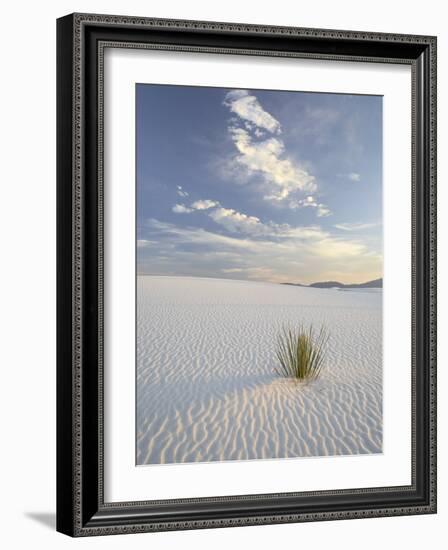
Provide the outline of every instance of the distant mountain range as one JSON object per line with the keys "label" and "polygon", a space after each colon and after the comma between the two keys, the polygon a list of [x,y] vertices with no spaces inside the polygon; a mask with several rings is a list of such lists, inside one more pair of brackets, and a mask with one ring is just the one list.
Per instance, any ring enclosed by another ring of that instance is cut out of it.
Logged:
{"label": "distant mountain range", "polygon": [[284,284],[294,286],[308,287],[319,288],[337,288],[342,289],[365,288],[383,288],[383,278],[378,279],[362,283],[345,284],[335,281],[329,281],[317,282],[306,285],[298,283],[282,283]]}

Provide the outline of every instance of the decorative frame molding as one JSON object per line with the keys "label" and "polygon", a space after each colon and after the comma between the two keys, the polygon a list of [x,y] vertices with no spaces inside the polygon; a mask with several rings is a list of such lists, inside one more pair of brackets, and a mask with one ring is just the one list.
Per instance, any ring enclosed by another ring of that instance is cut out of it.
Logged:
{"label": "decorative frame molding", "polygon": [[[183,529],[188,529],[432,513],[436,512],[436,57],[436,37],[361,32],[85,14],[74,14],[58,20],[58,305],[58,479],[57,530],[72,536],[82,536]],[[142,48],[210,53],[275,56],[353,61],[409,64],[412,68],[412,251],[412,326],[413,334],[412,367],[412,482],[411,486],[349,490],[136,502],[105,503],[103,488],[102,406],[103,402],[103,110],[103,56],[105,47]],[[86,415],[96,420],[87,424]]]}

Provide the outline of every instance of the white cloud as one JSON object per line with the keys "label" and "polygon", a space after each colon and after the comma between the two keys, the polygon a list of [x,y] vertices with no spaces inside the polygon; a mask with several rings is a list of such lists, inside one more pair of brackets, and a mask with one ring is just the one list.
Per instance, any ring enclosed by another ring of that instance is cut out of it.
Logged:
{"label": "white cloud", "polygon": [[206,199],[204,200],[200,200],[196,201],[191,204],[191,208],[197,210],[207,210],[215,207],[219,205],[219,203],[218,202],[213,200]]}
{"label": "white cloud", "polygon": [[[176,205],[172,210],[181,213],[190,213],[194,211],[208,211],[207,215],[216,223],[232,233],[240,233],[255,236],[266,236],[276,238],[292,237],[299,238],[322,235],[321,229],[314,226],[302,226],[293,228],[287,224],[278,224],[271,221],[264,223],[257,217],[240,212],[230,208],[225,208],[217,201],[206,199],[196,201],[189,207],[182,205]],[[317,209],[326,209],[325,205],[317,203],[312,196],[308,196],[293,207],[295,208],[304,207],[313,207]],[[327,215],[327,212],[319,214],[318,215]]]}
{"label": "white cloud", "polygon": [[286,239],[309,240],[326,237],[329,235],[316,226],[303,226],[293,227],[288,224],[278,224],[271,221],[264,223],[257,217],[248,215],[235,210],[222,207],[213,210],[208,214],[216,223],[232,233],[239,233],[256,237],[262,237],[272,239],[277,241]]}
{"label": "white cloud", "polygon": [[325,204],[317,202],[314,197],[309,195],[303,199],[290,201],[289,206],[292,209],[308,208],[312,208],[316,209],[316,213],[318,217],[325,217],[331,215],[331,211]]}
{"label": "white cloud", "polygon": [[293,227],[288,224],[283,224],[281,225],[276,225],[276,235],[280,237],[297,241],[306,241],[311,242],[325,238],[326,238],[330,235],[318,226],[297,226]]}
{"label": "white cloud", "polygon": [[177,193],[179,196],[184,197],[184,198],[189,196],[189,193],[185,191],[182,187],[183,186],[178,185],[176,186],[177,190]]}
{"label": "white cloud", "polygon": [[150,219],[147,223],[148,227],[157,233],[165,234],[179,243],[185,243],[201,245],[207,245],[215,247],[222,247],[240,249],[250,249],[253,243],[249,240],[230,237],[207,231],[201,228],[195,228],[191,227],[187,228],[180,227],[170,223],[162,222],[156,219]]}
{"label": "white cloud", "polygon": [[314,243],[315,249],[315,253],[319,256],[326,258],[335,258],[337,259],[344,258],[348,260],[354,257],[358,257],[367,252],[366,246],[360,242],[354,241],[348,241],[337,239],[332,237],[328,237]]}
{"label": "white cloud", "polygon": [[378,224],[376,223],[341,223],[339,224],[335,224],[334,227],[340,230],[347,231],[358,231],[372,228],[378,226]]}
{"label": "white cloud", "polygon": [[[264,223],[256,216],[251,216],[233,209],[223,207],[216,201],[206,199],[197,201],[189,208],[182,205],[176,205],[178,212],[191,212],[195,209],[205,211],[212,220],[230,233],[237,234],[245,237],[241,238],[213,233],[200,228],[182,228],[155,220],[151,220],[150,224],[152,228],[169,234],[182,242],[187,242],[200,245],[206,245],[214,248],[223,246],[231,250],[236,248],[264,254],[269,253],[275,257],[280,252],[286,255],[286,262],[291,261],[295,263],[299,255],[332,259],[364,257],[368,251],[366,246],[358,240],[351,239],[347,240],[333,235],[317,226],[292,226],[288,224],[278,224],[271,221]],[[328,215],[329,211],[324,205],[317,203],[314,197],[310,195],[303,199],[298,207],[309,207],[316,208],[318,217]],[[372,224],[336,224],[335,227],[347,231],[354,229],[364,228]]]}
{"label": "white cloud", "polygon": [[[230,208],[225,208],[217,201],[206,199],[196,201],[189,207],[177,203],[172,210],[177,213],[190,213],[194,211],[208,211],[207,215],[216,223],[232,233],[240,233],[253,236],[265,236],[278,238],[291,237],[299,238],[315,236],[319,230],[315,227],[304,226],[292,228],[287,224],[277,224],[273,222],[263,223],[258,217],[245,214]],[[325,206],[316,203],[312,196],[303,199],[303,206],[311,206],[317,208],[325,208]]]}
{"label": "white cloud", "polygon": [[331,215],[331,212],[329,208],[323,204],[318,204],[317,207],[317,216],[320,217],[325,217]]}
{"label": "white cloud", "polygon": [[190,213],[194,210],[193,209],[185,206],[186,205],[180,204],[176,204],[172,209],[173,212],[176,213]]}
{"label": "white cloud", "polygon": [[171,209],[175,213],[190,213],[196,210],[202,211],[203,210],[207,210],[219,206],[219,202],[207,199],[203,200],[199,200],[192,203],[189,207],[183,204],[177,204]]}
{"label": "white cloud", "polygon": [[[285,224],[264,223],[259,220],[250,220],[250,216],[234,212],[231,216],[223,216],[235,222],[236,217],[239,221],[242,234],[244,229],[245,236],[224,235],[194,227],[182,227],[152,219],[146,223],[152,234],[158,235],[158,241],[164,256],[170,254],[171,265],[177,273],[180,261],[186,270],[193,269],[205,276],[227,271],[228,275],[241,273],[242,278],[269,280],[275,282],[313,282],[317,280],[340,280],[344,282],[360,282],[382,276],[382,255],[370,249],[360,239],[344,238],[333,235],[317,226],[292,226]],[[208,258],[213,253],[214,262]],[[202,266],[208,265],[208,272]]]}
{"label": "white cloud", "polygon": [[224,103],[231,111],[245,121],[253,124],[258,128],[267,130],[272,133],[280,133],[281,131],[280,123],[269,113],[263,109],[258,100],[254,95],[250,95],[248,91],[244,90],[233,90],[226,95]]}
{"label": "white cloud", "polygon": [[283,158],[285,148],[282,140],[272,137],[262,141],[253,141],[247,130],[239,127],[231,126],[229,131],[238,153],[234,160],[240,165],[251,175],[261,174],[268,187],[268,193],[263,197],[267,200],[282,201],[288,198],[294,191],[302,191],[313,192],[317,188],[314,177],[305,170],[296,165],[290,158]]}
{"label": "white cloud", "polygon": [[[300,166],[286,154],[284,142],[278,136],[281,132],[281,123],[263,108],[256,97],[245,90],[233,90],[227,94],[224,103],[235,116],[231,117],[228,130],[237,151],[236,155],[231,158],[228,164],[232,164],[231,168],[224,168],[226,172],[235,173],[235,166],[239,166],[249,179],[262,175],[260,190],[264,194],[264,199],[280,204],[287,204],[293,194],[297,192],[314,192],[317,187],[314,177],[304,168]],[[266,132],[277,135],[266,137]],[[236,180],[241,181],[241,176],[236,175]]]}
{"label": "white cloud", "polygon": [[221,225],[231,232],[236,233],[242,232],[248,234],[262,234],[264,226],[257,217],[247,215],[231,209],[221,207],[212,211],[209,215],[215,222]]}

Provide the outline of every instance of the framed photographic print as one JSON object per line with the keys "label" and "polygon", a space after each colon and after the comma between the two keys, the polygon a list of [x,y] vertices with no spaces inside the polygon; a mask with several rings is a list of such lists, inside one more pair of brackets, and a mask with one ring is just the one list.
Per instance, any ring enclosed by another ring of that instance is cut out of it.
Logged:
{"label": "framed photographic print", "polygon": [[81,536],[431,513],[436,511],[436,37],[81,14],[58,19],[58,389],[57,530],[72,536]]}

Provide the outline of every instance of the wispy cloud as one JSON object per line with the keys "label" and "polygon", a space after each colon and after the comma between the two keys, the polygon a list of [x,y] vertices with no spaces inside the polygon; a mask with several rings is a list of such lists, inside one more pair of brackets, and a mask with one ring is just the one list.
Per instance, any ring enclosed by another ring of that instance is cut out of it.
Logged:
{"label": "wispy cloud", "polygon": [[[259,220],[246,219],[242,213],[233,212],[232,215],[217,219],[219,224],[230,233],[224,234],[195,227],[183,227],[153,219],[148,220],[146,226],[152,237],[157,239],[164,257],[169,257],[178,270],[184,265],[184,275],[199,270],[205,277],[208,273],[241,274],[243,278],[258,278],[275,282],[310,282],[323,278],[338,278],[345,282],[358,282],[381,275],[382,263],[381,255],[374,252],[358,239],[348,239],[335,236],[317,226],[302,227],[283,224],[263,223]],[[239,233],[232,233],[230,224],[238,224]],[[350,262],[350,273],[347,275],[347,262]],[[152,256],[152,266],[156,261],[157,255]]]}
{"label": "wispy cloud", "polygon": [[360,182],[361,180],[361,174],[357,172],[351,172],[347,173],[339,174],[336,175],[340,178],[347,179],[352,182]]}
{"label": "wispy cloud", "polygon": [[339,224],[334,224],[333,228],[334,227],[339,230],[351,232],[352,231],[360,231],[376,227],[380,224],[376,223],[341,223]]}
{"label": "wispy cloud", "polygon": [[200,211],[207,210],[219,206],[219,202],[212,200],[205,199],[207,200],[198,200],[192,203],[189,207],[184,204],[175,204],[172,208],[172,212],[180,214],[185,214],[193,212],[197,210]]}
{"label": "wispy cloud", "polygon": [[310,208],[316,209],[317,217],[325,217],[331,215],[331,211],[325,204],[317,202],[313,196],[309,195],[303,199],[290,201],[289,206],[291,209]]}
{"label": "wispy cloud", "polygon": [[153,218],[147,221],[147,226],[156,234],[162,235],[170,241],[180,243],[184,243],[209,246],[212,247],[226,247],[240,249],[249,249],[253,242],[244,239],[240,239],[219,234],[208,231],[202,228],[188,227],[181,227],[167,222],[163,222]]}
{"label": "wispy cloud", "polygon": [[190,213],[194,210],[182,204],[175,204],[172,209],[173,212],[176,213],[180,214],[185,213]]}
{"label": "wispy cloud", "polygon": [[260,129],[265,129],[272,133],[281,133],[281,129],[279,121],[275,119],[272,115],[263,109],[258,100],[254,95],[250,95],[247,90],[234,90],[227,93],[225,98],[224,103],[230,110],[233,113],[245,121],[253,124]]}
{"label": "wispy cloud", "polygon": [[189,213],[197,211],[206,213],[209,217],[228,231],[232,233],[243,233],[252,235],[265,233],[265,226],[260,222],[259,218],[241,213],[233,209],[222,207],[218,201],[207,199],[201,199],[192,203],[190,207],[183,205],[175,205],[172,210],[178,213]]}
{"label": "wispy cloud", "polygon": [[224,227],[230,232],[235,233],[257,234],[259,235],[263,233],[264,226],[257,217],[244,214],[231,209],[221,207],[212,211],[209,215],[216,223]]}
{"label": "wispy cloud", "polygon": [[[177,213],[190,213],[196,211],[204,212],[217,224],[221,226],[231,233],[247,234],[253,236],[265,236],[276,237],[312,235],[316,235],[316,227],[306,227],[304,226],[291,228],[289,224],[278,224],[271,221],[264,223],[257,217],[246,214],[235,210],[235,209],[223,207],[218,201],[207,199],[202,199],[194,202],[188,207],[184,205],[175,205],[172,210]],[[315,201],[313,197],[309,196],[305,201],[303,207],[307,206],[319,209],[326,209],[325,205],[320,204]],[[328,215],[322,213],[317,216]],[[295,209],[303,206],[294,206]]]}
{"label": "wispy cloud", "polygon": [[317,216],[320,217],[325,217],[331,215],[331,213],[330,209],[326,206],[322,204],[318,204],[317,207]]}
{"label": "wispy cloud", "polygon": [[219,203],[218,202],[213,200],[206,199],[204,200],[198,200],[194,202],[191,204],[191,208],[197,210],[207,210],[211,208],[213,208],[219,205]]}
{"label": "wispy cloud", "polygon": [[177,193],[179,196],[184,198],[189,196],[189,193],[182,188],[182,186],[178,185],[176,186],[177,192]]}
{"label": "wispy cloud", "polygon": [[[279,203],[288,201],[295,192],[314,192],[317,188],[315,177],[286,154],[285,142],[277,136],[281,133],[281,124],[271,114],[264,110],[254,95],[250,95],[247,91],[235,90],[227,94],[224,103],[236,117],[232,117],[228,131],[238,153],[231,160],[242,168],[249,177],[263,176],[263,199]],[[266,131],[276,135],[261,139]]]}

